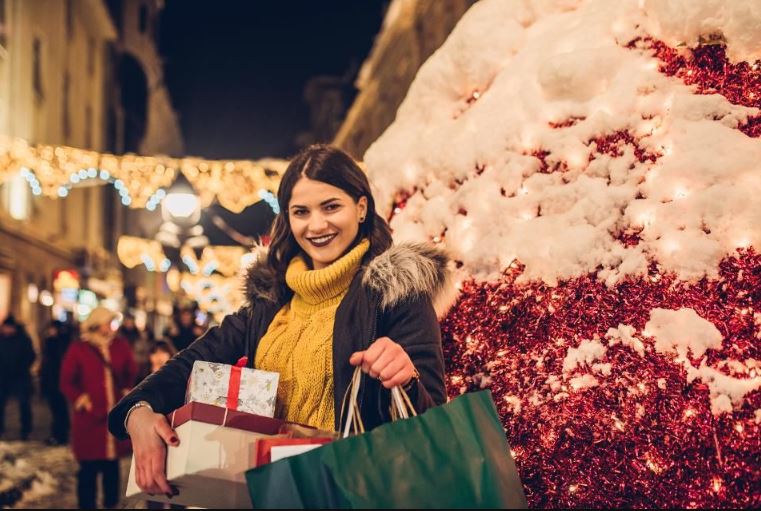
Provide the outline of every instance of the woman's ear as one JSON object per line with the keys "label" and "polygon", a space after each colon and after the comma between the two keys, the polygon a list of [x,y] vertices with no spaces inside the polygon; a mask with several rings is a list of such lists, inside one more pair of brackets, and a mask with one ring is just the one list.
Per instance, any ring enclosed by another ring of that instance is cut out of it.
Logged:
{"label": "woman's ear", "polygon": [[359,198],[357,203],[359,216],[358,214],[359,222],[362,223],[366,219],[368,210],[368,201],[366,195]]}

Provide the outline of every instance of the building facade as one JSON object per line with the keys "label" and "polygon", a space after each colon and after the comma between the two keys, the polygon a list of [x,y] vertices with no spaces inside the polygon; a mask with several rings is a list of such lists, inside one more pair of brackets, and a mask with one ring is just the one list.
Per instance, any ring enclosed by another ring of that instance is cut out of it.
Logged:
{"label": "building facade", "polygon": [[381,30],[377,36],[370,54],[361,67],[355,83],[358,93],[333,142],[356,158],[361,159],[368,148],[392,122],[418,70],[430,55],[441,46],[459,20],[476,0],[391,0]]}
{"label": "building facade", "polygon": [[[7,0],[0,3],[2,22],[2,44],[0,68],[0,131],[5,135],[24,138],[31,143],[62,144],[97,150],[106,149],[105,112],[108,108],[105,84],[112,71],[107,58],[109,44],[118,37],[105,4],[98,0]],[[85,304],[80,304],[78,289],[88,286],[87,279],[99,290],[101,298],[118,299],[121,278],[116,262],[107,250],[115,235],[111,227],[116,211],[110,189],[99,187],[75,187],[66,199],[56,200],[34,195],[24,178],[17,174],[0,186],[0,316],[13,314],[24,323],[35,340],[47,322],[69,310],[73,313],[84,310]]]}
{"label": "building facade", "polygon": [[[182,137],[163,82],[160,60],[156,48],[156,31],[148,26],[158,21],[161,0],[126,0],[118,3],[99,0],[0,0],[0,133],[35,143],[62,145],[115,153],[126,151],[171,154],[182,152]],[[36,342],[45,325],[52,319],[86,314],[89,307],[104,301],[117,309],[124,307],[124,272],[115,255],[117,238],[132,228],[136,213],[121,205],[112,186],[76,184],[65,198],[55,200],[33,194],[24,177],[17,174],[0,185],[0,320],[11,313],[24,323]],[[145,76],[145,86],[135,94],[145,96],[144,105],[134,101],[134,76]]]}

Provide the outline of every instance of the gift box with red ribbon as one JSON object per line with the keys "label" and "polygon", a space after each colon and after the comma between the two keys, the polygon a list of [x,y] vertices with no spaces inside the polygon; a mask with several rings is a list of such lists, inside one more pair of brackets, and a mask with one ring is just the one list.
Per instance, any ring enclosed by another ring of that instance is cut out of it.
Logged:
{"label": "gift box with red ribbon", "polygon": [[246,359],[242,359],[235,365],[201,361],[195,361],[192,370],[187,386],[186,403],[193,401],[267,417],[274,417],[279,375],[278,373],[243,367]]}
{"label": "gift box with red ribbon", "polygon": [[333,438],[319,437],[311,438],[265,438],[259,439],[253,444],[252,451],[252,458],[255,462],[256,467],[282,459],[288,456],[298,455],[333,441]]}
{"label": "gift box with red ribbon", "polygon": [[180,445],[167,447],[166,468],[167,480],[180,491],[171,501],[162,495],[149,495],[142,492],[136,483],[135,461],[133,457],[125,495],[135,500],[149,500],[209,508],[250,508],[251,504],[243,473],[247,469],[255,466],[254,447],[258,439],[284,437],[290,433],[283,433],[285,425],[284,421],[214,406],[193,401],[167,415],[167,420],[176,433]]}

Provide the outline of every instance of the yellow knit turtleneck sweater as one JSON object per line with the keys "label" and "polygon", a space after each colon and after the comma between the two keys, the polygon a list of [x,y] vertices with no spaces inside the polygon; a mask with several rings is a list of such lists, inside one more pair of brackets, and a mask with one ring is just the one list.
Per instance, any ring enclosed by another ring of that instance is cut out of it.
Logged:
{"label": "yellow knit turtleneck sweater", "polygon": [[336,311],[360,265],[362,259],[369,248],[369,241],[364,239],[348,253],[325,268],[311,271],[302,257],[298,256],[291,261],[286,273],[286,283],[294,293],[292,300],[277,313],[265,334],[260,341],[255,355],[255,366],[260,369],[278,372],[280,376],[277,394],[276,417],[330,431],[334,429],[333,330]]}

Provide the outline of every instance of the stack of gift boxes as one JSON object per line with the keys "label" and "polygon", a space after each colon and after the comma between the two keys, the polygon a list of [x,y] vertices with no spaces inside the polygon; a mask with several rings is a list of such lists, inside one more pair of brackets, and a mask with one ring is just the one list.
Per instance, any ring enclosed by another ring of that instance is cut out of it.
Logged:
{"label": "stack of gift boxes", "polygon": [[[146,499],[204,507],[219,507],[242,508],[250,507],[251,503],[244,476],[246,470],[319,447],[335,439],[335,434],[274,418],[279,374],[245,367],[245,357],[235,365],[198,361],[194,363],[187,387],[186,404],[166,416],[180,440],[178,447],[168,446],[166,464],[167,478],[180,492],[171,501],[162,496],[141,495]],[[133,458],[127,490],[127,497],[139,496],[141,492],[135,481],[135,463]]]}

